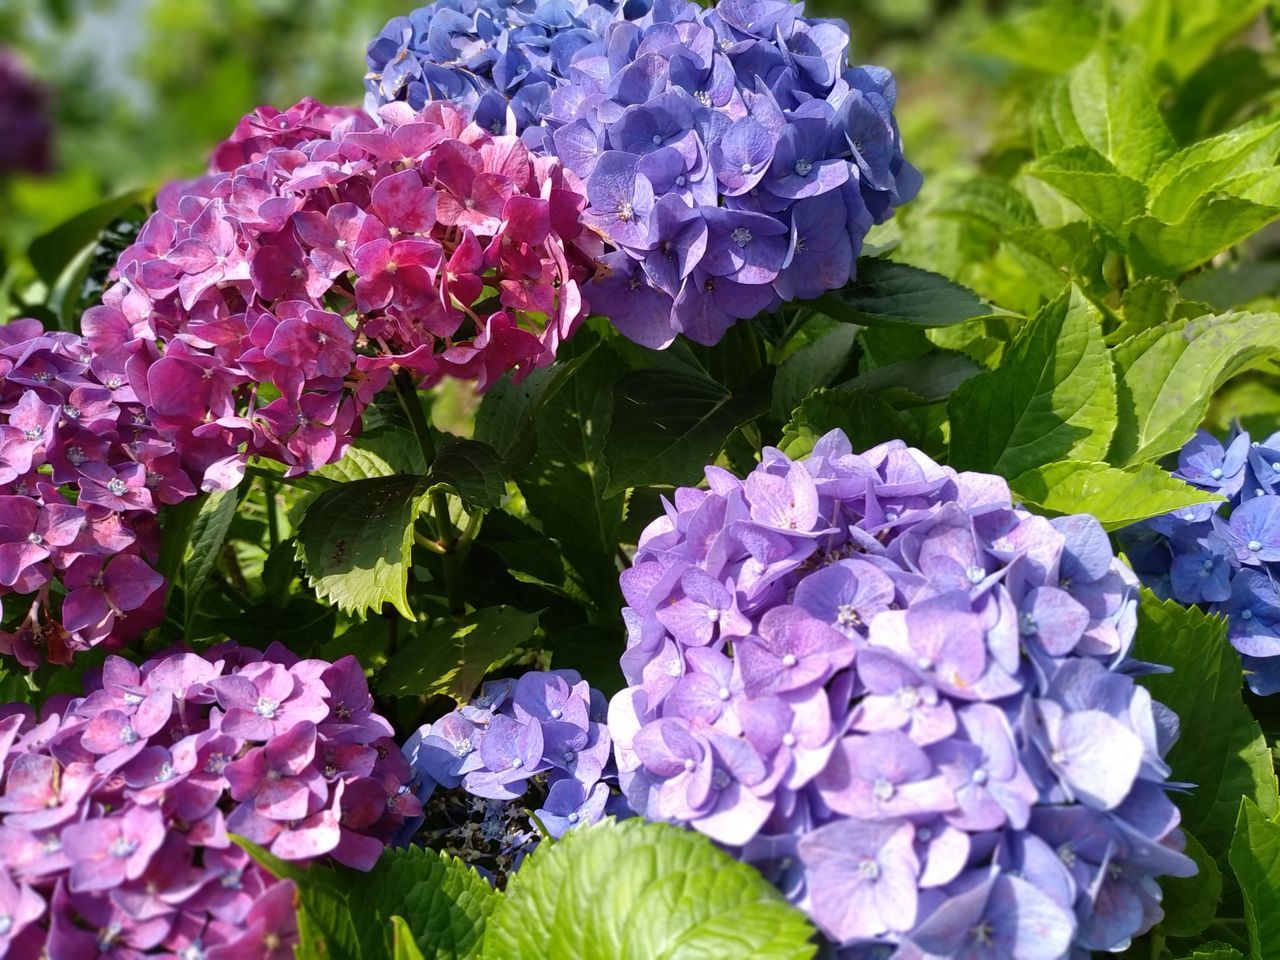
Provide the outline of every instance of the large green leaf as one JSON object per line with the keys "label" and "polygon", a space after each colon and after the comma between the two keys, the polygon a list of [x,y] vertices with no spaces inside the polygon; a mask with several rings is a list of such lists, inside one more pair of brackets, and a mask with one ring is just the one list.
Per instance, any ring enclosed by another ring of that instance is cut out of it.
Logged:
{"label": "large green leaf", "polygon": [[571,832],[556,844],[542,844],[511,878],[506,894],[486,928],[484,953],[487,960],[709,960],[732,957],[772,960],[813,957],[816,947],[809,942],[813,928],[757,871],[720,851],[703,835],[664,824],[633,819],[618,823],[611,820]]}
{"label": "large green leaf", "polygon": [[79,213],[33,240],[28,250],[29,259],[42,280],[50,286],[54,285],[70,264],[91,249],[104,229],[131,208],[147,205],[151,191],[142,188],[127,191],[104,200],[96,205]]}
{"label": "large green leaf", "polygon": [[414,531],[413,524],[418,514],[420,499],[432,485],[427,477],[399,475],[351,481],[325,491],[309,504],[297,532],[298,554],[310,583],[319,597],[328,599],[345,612],[363,616],[367,612],[379,612],[384,604],[391,604],[406,618],[413,619],[406,592]]}
{"label": "large green leaf", "polygon": [[1280,353],[1280,316],[1273,314],[1229,313],[1190,320],[1176,320],[1130,338],[1112,350],[1118,379],[1119,401],[1117,427],[1106,460],[1115,465],[1133,464],[1178,450],[1192,435],[1203,418],[1213,393],[1231,377],[1260,360]]}
{"label": "large green leaf", "polygon": [[894,326],[941,327],[992,314],[992,309],[971,290],[937,274],[915,267],[885,259],[863,258],[858,261],[856,280],[846,288],[826,294],[814,303],[818,310],[833,319],[865,326]]}
{"label": "large green leaf", "polygon": [[321,467],[315,474],[335,482],[343,482],[404,474],[422,475],[426,469],[420,445],[411,431],[393,426],[384,426],[362,434],[345,452],[343,457],[334,463]]}
{"label": "large green leaf", "polygon": [[1263,120],[1248,124],[1223,134],[1196,142],[1170,157],[1153,174],[1150,185],[1151,197],[1150,210],[1153,216],[1169,224],[1181,219],[1200,198],[1224,188],[1235,177],[1249,169],[1265,168],[1274,161],[1280,129],[1280,121]]}
{"label": "large green leaf", "polygon": [[1220,311],[1230,311],[1260,297],[1280,295],[1280,262],[1242,260],[1197,272],[1179,286],[1180,295],[1189,300],[1201,301]]}
{"label": "large green leaf", "polygon": [[829,385],[848,363],[858,335],[857,326],[841,324],[797,350],[778,365],[772,388],[771,416],[780,421],[784,420],[799,402],[815,390]]}
{"label": "large green leaf", "polygon": [[861,390],[874,395],[897,409],[939,403],[945,400],[962,384],[982,372],[983,368],[969,356],[952,350],[934,349],[915,357],[879,366],[839,385],[841,391]]}
{"label": "large green leaf", "polygon": [[431,486],[445,485],[458,494],[466,510],[495,508],[500,505],[505,492],[505,472],[501,459],[492,447],[480,441],[454,437],[439,447],[430,470]]}
{"label": "large green leaf", "polygon": [[1041,141],[1055,150],[1062,147],[1089,146],[1107,160],[1121,174],[1143,184],[1160,164],[1174,152],[1175,144],[1157,108],[1146,65],[1139,50],[1104,45],[1092,53],[1051,91],[1053,128],[1050,137]]}
{"label": "large green leaf", "polygon": [[1245,919],[1250,935],[1250,960],[1277,960],[1280,956],[1280,825],[1274,821],[1274,810],[1268,811],[1258,805],[1246,794],[1241,801],[1235,836],[1230,847],[1230,864],[1236,875],[1243,895]]}
{"label": "large green leaf", "polygon": [[1205,930],[1214,919],[1222,893],[1223,879],[1216,862],[1201,845],[1193,834],[1184,832],[1185,840],[1184,852],[1196,862],[1197,873],[1190,877],[1167,877],[1160,880],[1163,897],[1161,904],[1164,915],[1158,929],[1164,936],[1193,937]]}
{"label": "large green leaf", "polygon": [[1173,672],[1146,676],[1142,681],[1154,698],[1169,707],[1179,717],[1182,735],[1166,757],[1172,769],[1171,780],[1193,783],[1197,788],[1178,798],[1184,826],[1193,833],[1211,857],[1220,858],[1230,846],[1241,796],[1255,798],[1267,816],[1277,812],[1277,789],[1270,751],[1260,727],[1242,701],[1242,675],[1239,657],[1226,639],[1226,621],[1170,601],[1161,602],[1144,588],[1139,609],[1134,653],[1138,659],[1171,666]]}
{"label": "large green leaf", "polygon": [[1096,517],[1107,530],[1117,530],[1140,520],[1170,512],[1189,505],[1221,501],[1223,497],[1194,487],[1174,477],[1156,464],[1144,463],[1122,469],[1098,462],[1058,461],[1021,474],[1010,482],[1011,490],[1024,501],[1051,515],[1089,513]]}
{"label": "large green leaf", "polygon": [[528,614],[503,606],[480,609],[466,616],[459,623],[451,620],[408,637],[402,649],[378,672],[377,687],[380,694],[392,696],[426,696],[444,694],[462,703],[470,697],[484,676],[489,666],[528,640],[538,625],[538,614]]}
{"label": "large green leaf", "polygon": [[[363,875],[347,872],[347,898],[360,940],[363,959],[420,956],[430,960],[464,960],[480,956],[486,922],[498,905],[501,897],[476,871],[456,858],[417,846],[386,850],[370,873]],[[407,932],[412,940],[395,952],[396,939]],[[406,931],[391,922],[397,916],[403,919]]]}
{"label": "large green leaf", "polygon": [[1250,236],[1280,216],[1280,204],[1261,203],[1249,198],[1216,192],[1197,200],[1179,221],[1166,223],[1151,216],[1139,217],[1131,223],[1131,256],[1134,267],[1142,273],[1176,278]]}
{"label": "large green leaf", "polygon": [[793,412],[784,428],[778,447],[792,459],[807,456],[821,437],[833,429],[843,429],[856,451],[866,449],[888,440],[901,437],[905,432],[902,422],[895,411],[881,400],[861,390],[836,390],[822,389],[805,398]]}
{"label": "large green leaf", "polygon": [[634,486],[697,483],[706,465],[714,461],[731,433],[744,423],[766,412],[771,402],[767,377],[747,383],[736,395],[708,376],[671,369],[650,369],[630,371],[618,381],[614,392],[615,406],[605,453],[609,469],[609,481],[604,494],[608,498]]}
{"label": "large green leaf", "polygon": [[1091,147],[1077,146],[1053,153],[1039,159],[1027,168],[1027,172],[1046,183],[1080,207],[1083,212],[1115,236],[1122,237],[1127,233],[1126,225],[1130,220],[1143,214],[1146,209],[1146,191],[1142,184],[1119,173],[1108,160]]}
{"label": "large green leaf", "polygon": [[958,469],[993,471],[1011,478],[1058,459],[1101,460],[1106,453],[1116,413],[1115,380],[1103,341],[1098,312],[1074,285],[1046,306],[1019,333],[996,370],[970,379],[954,392],[948,406],[951,422],[951,465]]}
{"label": "large green leaf", "polygon": [[192,527],[187,559],[183,567],[183,591],[185,609],[184,624],[189,628],[203,590],[215,568],[232,522],[235,517],[238,500],[237,491],[230,490],[213,494],[203,501]]}

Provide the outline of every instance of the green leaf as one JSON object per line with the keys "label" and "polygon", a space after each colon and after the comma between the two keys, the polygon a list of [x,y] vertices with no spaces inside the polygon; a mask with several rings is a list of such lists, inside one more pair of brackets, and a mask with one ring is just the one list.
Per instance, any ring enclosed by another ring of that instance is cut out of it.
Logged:
{"label": "green leaf", "polygon": [[808,456],[817,441],[829,431],[839,428],[848,436],[855,450],[867,449],[887,440],[903,436],[906,430],[896,412],[881,400],[860,390],[836,390],[822,389],[804,399],[793,412],[790,420],[784,427],[778,447],[792,459]]}
{"label": "green leaf", "polygon": [[360,939],[364,960],[388,956],[387,929],[389,925],[392,938],[390,954],[394,958],[422,957],[426,960],[464,960],[480,956],[486,922],[502,898],[476,871],[455,857],[416,846],[387,850],[367,875],[348,871],[347,897]]}
{"label": "green leaf", "polygon": [[773,382],[771,414],[776,420],[783,421],[802,399],[818,388],[828,386],[848,363],[858,335],[857,327],[842,324],[834,327],[814,341],[797,350],[779,365]]}
{"label": "green leaf", "polygon": [[1159,165],[1174,152],[1175,144],[1158,110],[1144,59],[1136,49],[1104,46],[1094,52],[1071,72],[1050,96],[1056,96],[1053,111],[1056,135],[1064,146],[1089,146],[1099,153],[1121,174],[1139,182],[1145,182]]}
{"label": "green leaf", "polygon": [[760,380],[744,385],[742,392],[734,394],[707,376],[671,369],[632,370],[618,381],[614,392],[615,407],[605,452],[610,477],[604,496],[611,497],[633,486],[696,484],[706,465],[713,462],[732,432],[746,422],[766,412],[769,405],[769,383]]}
{"label": "green leaf", "polygon": [[412,636],[378,673],[377,686],[379,693],[390,696],[418,696],[447,695],[460,702],[468,700],[492,664],[529,639],[538,625],[538,615],[524,613],[505,606],[483,608],[467,615],[459,622],[450,620]]}
{"label": "green leaf", "polygon": [[1280,121],[1264,120],[1243,126],[1218,136],[1199,141],[1173,155],[1152,175],[1150,213],[1158,219],[1170,224],[1184,217],[1196,201],[1227,186],[1233,178],[1247,170],[1269,166],[1275,158]]}
{"label": "green leaf", "polygon": [[1179,80],[1184,79],[1213,54],[1218,46],[1237,33],[1267,6],[1267,0],[1146,0],[1137,7],[1137,12],[1124,27],[1125,35],[1144,46],[1154,62],[1158,61]]}
{"label": "green leaf", "polygon": [[862,374],[839,385],[839,391],[860,390],[877,396],[883,401],[896,409],[939,403],[945,400],[962,384],[983,371],[982,367],[967,355],[952,350],[934,349],[918,357],[886,364]]}
{"label": "green leaf", "polygon": [[1000,18],[970,45],[976,50],[1003,59],[1029,69],[1046,73],[1060,73],[1069,69],[1090,53],[1096,43],[1099,30],[1097,8],[1071,0],[1051,0],[1045,3]]}
{"label": "green leaf", "polygon": [[1178,449],[1191,437],[1204,416],[1213,393],[1230,378],[1260,360],[1280,353],[1280,317],[1275,314],[1230,313],[1191,320],[1177,320],[1128,339],[1112,351],[1118,378],[1119,404],[1116,431],[1106,460],[1120,466],[1157,458]]}
{"label": "green leaf", "polygon": [[496,451],[489,445],[476,440],[453,438],[440,447],[431,466],[430,479],[432,486],[443,483],[458,494],[465,509],[492,509],[499,506],[506,492],[504,467]]}
{"label": "green leaf", "polygon": [[319,597],[329,599],[344,612],[362,616],[367,612],[379,612],[384,604],[391,604],[406,618],[413,619],[406,592],[414,530],[420,499],[432,485],[427,478],[419,476],[391,476],[352,481],[322,492],[307,508],[297,532],[298,554],[310,583]]}
{"label": "green leaf", "polygon": [[49,286],[53,286],[69,265],[92,248],[104,229],[132,207],[146,206],[150,196],[150,190],[140,188],[121,193],[79,213],[33,240],[28,250],[28,257],[42,280]]}
{"label": "green leaf", "polygon": [[1268,811],[1258,805],[1246,794],[1241,801],[1235,836],[1231,844],[1229,858],[1243,894],[1245,919],[1250,935],[1250,960],[1275,960],[1280,957],[1280,825],[1274,821],[1274,810]]}
{"label": "green leaf", "polygon": [[[392,947],[392,960],[425,960],[424,956],[414,940],[412,932],[404,918],[394,914],[390,919],[393,940]],[[450,953],[449,957],[456,956]]]}
{"label": "green leaf", "polygon": [[1027,503],[1050,515],[1089,513],[1096,517],[1107,530],[1117,530],[1140,520],[1170,512],[1189,505],[1222,501],[1223,497],[1196,488],[1178,479],[1156,464],[1144,463],[1122,469],[1098,462],[1058,461],[1023,473],[1010,482],[1011,490]]}
{"label": "green leaf", "polygon": [[1166,936],[1193,937],[1204,931],[1215,918],[1223,886],[1222,876],[1217,864],[1191,833],[1184,831],[1185,843],[1184,853],[1195,861],[1198,871],[1196,875],[1186,878],[1170,877],[1162,878],[1160,883],[1163,895],[1161,906],[1165,916],[1157,929]]}
{"label": "green leaf", "polygon": [[992,471],[1010,478],[1057,459],[1100,460],[1106,453],[1116,413],[1115,380],[1101,334],[1099,313],[1074,285],[1050,302],[1020,331],[996,370],[972,378],[955,391],[948,405],[951,422],[950,464],[960,470]]}
{"label": "green leaf", "polygon": [[625,508],[625,498],[605,498],[609,473],[603,454],[613,412],[613,387],[625,369],[616,351],[608,343],[600,343],[571,379],[544,404],[533,424],[537,437],[537,455],[516,477],[530,514],[545,535],[557,541],[587,591],[601,607],[607,609],[618,596],[616,556]]}
{"label": "green leaf", "polygon": [[1118,238],[1127,235],[1126,223],[1146,212],[1146,191],[1142,184],[1119,173],[1111,163],[1091,147],[1078,146],[1053,153],[1036,161],[1026,169],[1029,174],[1046,183],[1080,207],[1083,212]]}
{"label": "green leaf", "polygon": [[836,320],[866,326],[897,326],[935,327],[946,326],[989,315],[994,311],[972,291],[940,275],[898,262],[880,259],[862,258],[857,262],[857,279],[843,289],[826,294],[813,304],[822,313]]}
{"label": "green leaf", "polygon": [[1140,217],[1133,221],[1131,255],[1134,268],[1142,273],[1175,278],[1247,238],[1280,216],[1280,207],[1257,203],[1250,199],[1222,194],[1214,194],[1198,200],[1180,221],[1169,224],[1150,216]]}
{"label": "green leaf", "polygon": [[1243,954],[1237,949],[1226,944],[1218,942],[1212,942],[1197,946],[1193,952],[1180,960],[1244,960]]}
{"label": "green leaf", "polygon": [[1171,780],[1195,783],[1197,788],[1179,797],[1183,826],[1195,836],[1212,858],[1220,858],[1230,846],[1240,797],[1254,797],[1268,816],[1275,813],[1278,807],[1276,780],[1265,736],[1242,700],[1242,675],[1239,657],[1226,639],[1226,621],[1170,600],[1162,602],[1144,588],[1140,602],[1134,655],[1139,659],[1170,666],[1173,672],[1146,676],[1141,681],[1153,698],[1169,707],[1179,717],[1182,734],[1166,757],[1172,769]]}
{"label": "green leaf", "polygon": [[197,607],[200,595],[216,565],[232,522],[235,517],[238,500],[236,491],[232,490],[213,494],[203,501],[193,524],[189,543],[188,558],[183,567],[183,577],[185,612],[185,625],[189,627]]}
{"label": "green leaf", "polygon": [[426,469],[419,443],[411,431],[391,426],[384,426],[362,434],[337,462],[322,467],[314,473],[336,483],[406,474],[422,475]]}
{"label": "green leaf", "polygon": [[749,957],[753,960],[787,960],[812,957],[817,948],[808,941],[814,932],[802,914],[786,903],[778,892],[754,869],[727,856],[702,835],[663,824],[634,819],[618,823],[611,820],[571,832],[555,844],[541,844],[509,882],[506,894],[486,928],[484,956],[490,960],[572,958],[576,960],[710,960],[714,958]]}

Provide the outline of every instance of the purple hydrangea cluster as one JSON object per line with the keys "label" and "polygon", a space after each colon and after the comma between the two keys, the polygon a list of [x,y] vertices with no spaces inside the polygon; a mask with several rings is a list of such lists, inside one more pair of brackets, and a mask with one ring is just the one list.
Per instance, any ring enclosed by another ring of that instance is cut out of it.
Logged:
{"label": "purple hydrangea cluster", "polygon": [[[449,99],[469,109],[484,127],[500,133],[513,126],[518,131],[538,122],[549,110],[550,93],[570,79],[572,56],[583,47],[598,42],[606,26],[623,15],[624,4],[616,0],[562,0],[552,3],[530,0],[440,0],[391,20],[370,44],[367,51],[366,106],[373,115],[387,102],[404,101],[417,110],[432,100]],[[644,6],[631,0],[627,10]]]}
{"label": "purple hydrangea cluster", "polygon": [[262,653],[228,643],[201,656],[184,652],[155,658],[140,666],[112,656],[83,697],[54,697],[39,718],[23,704],[0,707],[0,957],[178,957],[184,960],[291,956],[296,934],[293,885],[278,883],[230,840],[229,833],[244,836],[289,861],[327,858],[368,870],[402,822],[421,811],[405,785],[410,773],[385,720],[375,713],[361,666],[350,656],[336,662],[301,660],[277,645]]}
{"label": "purple hydrangea cluster", "polygon": [[604,243],[581,223],[582,185],[553,158],[534,157],[516,136],[495,137],[469,122],[454,105],[436,102],[417,114],[404,104],[389,105],[380,127],[363,115],[304,101],[285,112],[263,109],[246,118],[215,155],[213,174],[160,191],[157,211],[117,262],[117,281],[82,321],[93,356],[126,370],[128,382],[154,424],[208,491],[236,485],[250,455],[283,462],[294,476],[338,459],[359,429],[361,412],[398,368],[428,386],[446,375],[471,380],[482,390],[508,370],[518,379],[553,360],[558,346],[587,315],[581,287],[593,273]]}
{"label": "purple hydrangea cluster", "polygon": [[1242,430],[1234,430],[1223,443],[1202,430],[1180,451],[1174,476],[1195,487],[1221,495],[1226,502],[1190,506],[1127,528],[1119,535],[1127,555],[1142,581],[1159,596],[1227,617],[1229,641],[1242,656],[1248,685],[1258,694],[1267,695],[1280,691],[1280,548],[1280,432],[1258,443]]}
{"label": "purple hydrangea cluster", "polygon": [[197,492],[173,445],[161,436],[129,383],[121,355],[96,355],[84,338],[69,333],[45,332],[37,320],[19,320],[0,327],[0,597],[25,597],[20,608],[11,602],[0,636],[0,650],[33,669],[44,661],[66,665],[75,653],[102,643],[115,649],[163,620],[164,582],[151,565],[158,554],[156,514],[161,505],[178,503]]}
{"label": "purple hydrangea cluster", "polygon": [[897,86],[884,68],[848,66],[849,31],[843,21],[807,19],[790,0],[722,0],[709,10],[687,0],[660,0],[642,20],[611,22],[599,41],[574,53],[570,83],[553,90],[545,124],[525,131],[525,140],[558,157],[587,183],[587,220],[618,248],[605,261],[612,273],[599,283],[616,326],[632,340],[660,349],[680,333],[701,344],[715,344],[732,324],[793,300],[810,300],[850,282],[865,233],[918,191],[920,176],[905,160],[893,112]]}
{"label": "purple hydrangea cluster", "polygon": [[18,172],[39,174],[47,171],[51,163],[51,129],[46,92],[26,71],[12,52],[0,47],[0,175]]}
{"label": "purple hydrangea cluster", "polygon": [[1002,478],[950,470],[897,440],[857,454],[841,431],[832,431],[801,461],[770,448],[746,480],[708,466],[706,490],[682,488],[640,538],[633,566],[622,576],[629,641],[621,663],[630,685],[610,702],[609,719],[622,791],[639,814],[689,824],[755,864],[852,957],[895,945],[899,958],[995,955],[1024,960],[1120,949],[1161,918],[1158,875],[1191,875],[1162,758],[1177,735],[1177,719],[1132,679],[1145,667],[1127,658],[1135,627],[1136,579],[1117,559],[1099,522],[1086,515],[1047,520],[1014,506]]}
{"label": "purple hydrangea cluster", "polygon": [[613,808],[612,743],[606,721],[606,698],[572,670],[529,671],[517,679],[486,680],[477,696],[467,704],[414,732],[406,742],[403,750],[414,773],[414,789],[425,810],[425,825],[419,838],[429,846],[442,847],[476,865],[491,857],[506,869],[514,869],[522,855],[536,845],[538,833],[527,824],[510,816],[512,800],[540,801],[532,813],[550,835],[557,838],[579,823],[595,823]]}

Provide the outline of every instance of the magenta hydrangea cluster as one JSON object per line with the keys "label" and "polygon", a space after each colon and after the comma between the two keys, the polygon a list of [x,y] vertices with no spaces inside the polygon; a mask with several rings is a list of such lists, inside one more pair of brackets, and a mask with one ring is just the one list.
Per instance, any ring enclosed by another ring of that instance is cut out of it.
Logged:
{"label": "magenta hydrangea cluster", "polygon": [[509,370],[517,380],[550,361],[587,314],[581,286],[594,272],[603,241],[581,223],[582,185],[553,158],[534,157],[516,136],[490,136],[450,103],[435,103],[416,113],[404,103],[386,107],[379,126],[363,115],[305,101],[285,112],[263,109],[247,118],[215,155],[213,174],[160,191],[158,209],[117,263],[118,281],[84,318],[84,331],[95,356],[126,369],[129,383],[165,440],[172,443],[206,490],[227,489],[240,480],[248,456],[265,456],[285,463],[293,476],[338,459],[359,427],[361,411],[400,368],[426,386],[447,375],[472,380],[481,391]]}
{"label": "magenta hydrangea cluster", "polygon": [[828,939],[858,957],[889,944],[910,959],[975,956],[994,943],[1015,960],[1118,950],[1161,918],[1158,876],[1195,873],[1182,849],[1178,810],[1168,798],[1164,756],[1177,734],[1177,719],[1132,679],[1146,667],[1127,658],[1135,628],[1136,579],[1116,558],[1099,522],[1086,515],[1047,520],[1015,507],[1002,478],[950,470],[897,440],[858,454],[837,430],[796,462],[772,448],[744,481],[715,466],[706,470],[708,490],[681,488],[640,538],[633,566],[622,576],[629,640],[622,664],[630,685],[610,702],[609,719],[622,789],[637,813],[688,824],[753,862],[814,919]]}
{"label": "magenta hydrangea cluster", "polygon": [[140,666],[112,656],[83,696],[53,698],[39,717],[20,703],[0,707],[0,957],[179,957],[185,960],[291,956],[296,924],[292,884],[277,882],[228,837],[242,835],[287,861],[327,858],[368,870],[396,830],[421,809],[405,785],[410,773],[385,720],[375,713],[363,672],[352,656],[338,661],[301,660],[277,645],[263,653],[229,643],[200,655],[185,653],[159,656]]}
{"label": "magenta hydrangea cluster", "polygon": [[0,597],[23,597],[19,605],[10,599],[0,634],[0,650],[33,669],[43,661],[66,665],[76,652],[103,643],[114,649],[158,624],[163,619],[164,582],[152,566],[158,552],[156,514],[162,505],[178,503],[197,492],[172,443],[162,438],[129,382],[121,355],[96,355],[84,338],[69,333],[45,332],[37,320],[19,320],[0,327]]}
{"label": "magenta hydrangea cluster", "polygon": [[[476,806],[499,834],[488,838],[482,823],[480,840],[503,840],[513,853],[522,855],[536,844],[539,834],[527,824],[506,832],[503,807],[512,801],[537,799],[533,814],[552,837],[559,837],[576,825],[600,821],[613,799],[612,743],[606,721],[607,699],[572,670],[530,671],[520,677],[486,681],[471,702],[414,732],[403,749],[413,770],[416,795],[425,806],[437,788],[504,804]],[[466,840],[474,831],[470,823],[440,825],[428,818],[424,838],[433,845],[444,844],[459,855],[467,855]]]}

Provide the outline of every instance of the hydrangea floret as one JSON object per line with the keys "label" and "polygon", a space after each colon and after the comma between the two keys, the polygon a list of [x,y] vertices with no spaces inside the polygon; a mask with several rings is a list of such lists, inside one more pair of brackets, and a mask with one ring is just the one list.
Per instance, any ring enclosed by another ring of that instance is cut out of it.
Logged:
{"label": "hydrangea floret", "polygon": [[518,677],[486,681],[476,696],[457,709],[415,731],[406,742],[403,751],[414,773],[413,788],[424,809],[424,821],[410,825],[409,836],[416,834],[418,841],[462,858],[500,882],[540,840],[542,830],[556,839],[577,825],[597,822],[607,813],[619,813],[612,758],[612,743],[606,721],[607,699],[572,670],[530,671]]}
{"label": "hydrangea floret", "polygon": [[385,107],[380,126],[362,114],[304,101],[287,111],[261,110],[243,120],[232,139],[217,150],[209,176],[161,190],[157,209],[117,265],[118,280],[83,320],[94,356],[126,367],[129,383],[164,439],[174,444],[205,490],[227,489],[239,481],[249,455],[282,461],[293,476],[337,460],[359,428],[361,411],[399,369],[424,386],[447,375],[472,380],[481,391],[507,370],[518,379],[554,359],[556,348],[586,317],[582,285],[592,275],[603,241],[581,223],[582,184],[554,158],[534,157],[516,136],[492,136],[449,103],[432,103],[419,113],[402,103]]}
{"label": "hydrangea floret", "polygon": [[1228,638],[1241,655],[1248,684],[1260,696],[1280,692],[1280,553],[1280,432],[1256,442],[1244,430],[1233,430],[1223,443],[1203,429],[1180,451],[1174,476],[1195,487],[1221,495],[1225,501],[1190,506],[1127,528],[1119,537],[1141,580],[1159,596],[1225,616],[1228,621]]}
{"label": "hydrangea floret", "polygon": [[979,945],[1003,944],[1009,957],[1084,956],[1088,950],[1119,950],[1161,918],[1158,875],[1190,876],[1163,758],[1177,734],[1177,719],[1133,680],[1146,667],[1128,658],[1135,628],[1136,584],[1096,520],[1084,515],[1047,520],[1013,505],[1007,483],[996,476],[954,472],[897,440],[857,454],[844,434],[834,430],[799,461],[766,447],[761,463],[745,480],[708,466],[707,489],[681,488],[641,536],[632,567],[622,575],[629,639],[622,665],[630,686],[612,699],[608,717],[622,789],[637,813],[688,824],[755,864],[812,917],[831,942],[854,951],[891,944],[903,958],[974,956]]}
{"label": "hydrangea floret", "polygon": [[242,835],[289,862],[329,858],[362,870],[373,866],[390,837],[421,808],[405,786],[410,773],[387,722],[375,713],[362,669],[352,656],[338,661],[302,660],[277,645],[263,653],[228,643],[199,655],[184,652],[159,656],[140,665],[112,656],[82,697],[53,697],[38,717],[23,704],[0,707],[0,956],[158,956],[223,960],[247,956],[291,956],[296,937],[295,890],[258,867],[228,835]]}
{"label": "hydrangea floret", "polygon": [[0,629],[0,650],[33,669],[42,662],[68,664],[75,653],[102,643],[114,650],[163,620],[164,582],[153,566],[158,554],[157,512],[162,505],[178,503],[197,492],[172,443],[162,437],[129,383],[122,354],[95,355],[84,338],[64,332],[45,332],[37,320],[19,320],[0,327],[0,597],[23,597],[21,603],[8,600],[4,629]]}
{"label": "hydrangea floret", "polygon": [[[598,283],[611,320],[626,336],[648,347],[665,348],[680,333],[699,343],[715,344],[734,323],[794,300],[810,300],[850,282],[865,233],[918,191],[920,176],[905,160],[894,114],[897,88],[888,70],[848,64],[849,32],[843,21],[806,19],[801,5],[782,0],[722,0],[709,10],[687,0],[658,0],[650,9],[574,3],[525,12],[525,4],[466,5],[460,14],[451,4],[435,3],[391,24],[369,48],[372,100],[454,97],[476,105],[478,120],[505,130],[512,121],[535,151],[557,156],[588,185],[587,220],[617,248],[604,259],[610,273]],[[527,32],[547,29],[551,17],[565,19],[549,45],[522,46]],[[510,95],[512,116],[501,113]]]}

